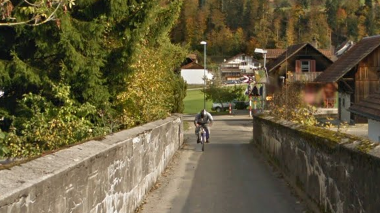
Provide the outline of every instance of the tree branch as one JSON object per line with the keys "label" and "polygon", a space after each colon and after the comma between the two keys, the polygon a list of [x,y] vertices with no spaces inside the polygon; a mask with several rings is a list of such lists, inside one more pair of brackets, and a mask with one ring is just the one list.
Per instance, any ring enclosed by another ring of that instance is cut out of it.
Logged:
{"label": "tree branch", "polygon": [[24,2],[25,2],[29,5],[35,7],[40,7],[41,6],[43,2],[39,4],[35,4],[28,2],[30,1],[24,0]]}
{"label": "tree branch", "polygon": [[[63,6],[66,1],[67,0],[59,0],[57,5],[53,12],[44,20],[40,22],[40,14],[34,14],[32,18],[28,20],[24,21],[14,22],[7,22],[1,23],[0,21],[0,27],[9,26],[9,27],[14,26],[20,25],[37,26],[44,24],[50,21],[55,20],[55,16],[58,10],[61,6]],[[44,4],[35,4],[31,3],[26,0],[23,0],[25,3],[35,8],[38,8],[42,6]],[[6,0],[0,5],[4,5],[6,2],[10,2],[10,0]],[[16,18],[10,17],[8,17],[8,19],[12,19],[14,20]]]}
{"label": "tree branch", "polygon": [[64,1],[65,0],[62,0],[55,9],[50,15],[48,18],[43,21],[39,23],[36,23],[29,26],[38,26],[48,22],[49,21],[53,20],[54,18],[53,16],[55,15],[58,10],[58,9],[62,4]]}

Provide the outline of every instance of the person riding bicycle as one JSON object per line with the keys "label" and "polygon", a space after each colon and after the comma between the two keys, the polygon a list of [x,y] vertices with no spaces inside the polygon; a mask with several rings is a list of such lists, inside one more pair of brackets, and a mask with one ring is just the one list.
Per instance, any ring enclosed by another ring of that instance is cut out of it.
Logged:
{"label": "person riding bicycle", "polygon": [[199,133],[201,125],[205,130],[206,132],[206,143],[210,143],[209,142],[210,131],[208,125],[209,123],[211,127],[213,123],[213,118],[211,114],[209,113],[204,109],[200,112],[200,113],[196,115],[194,121],[194,125],[196,126],[195,131],[196,136],[197,134],[197,143],[200,143]]}

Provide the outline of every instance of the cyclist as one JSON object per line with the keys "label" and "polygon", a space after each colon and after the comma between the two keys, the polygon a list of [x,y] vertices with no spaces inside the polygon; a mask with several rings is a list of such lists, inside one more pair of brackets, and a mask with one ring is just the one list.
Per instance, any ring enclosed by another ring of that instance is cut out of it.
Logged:
{"label": "cyclist", "polygon": [[199,133],[200,129],[200,125],[201,127],[202,125],[206,132],[206,143],[210,143],[209,142],[210,131],[208,125],[209,123],[211,127],[213,123],[213,118],[211,114],[209,113],[204,109],[200,112],[200,113],[196,115],[194,121],[194,125],[196,126],[195,131],[196,136],[197,134],[197,143],[200,143]]}

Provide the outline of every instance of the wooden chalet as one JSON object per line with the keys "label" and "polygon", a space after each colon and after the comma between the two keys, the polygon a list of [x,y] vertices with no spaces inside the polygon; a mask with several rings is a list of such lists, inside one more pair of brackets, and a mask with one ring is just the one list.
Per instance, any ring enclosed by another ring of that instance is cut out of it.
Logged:
{"label": "wooden chalet", "polygon": [[318,82],[326,83],[331,82],[338,82],[338,91],[339,95],[338,108],[339,119],[346,122],[352,123],[362,123],[367,122],[367,118],[354,107],[350,111],[350,107],[355,104],[358,104],[369,96],[369,95],[379,91],[380,52],[380,36],[365,37],[355,45],[348,51],[340,57],[339,57],[337,61],[329,67],[320,75],[314,80]]}
{"label": "wooden chalet", "polygon": [[298,81],[309,82],[313,82],[316,77],[323,72],[326,68],[330,66],[333,62],[329,56],[323,53],[328,51],[321,51],[317,49],[312,45],[308,43],[304,43],[290,46],[275,60],[267,65],[267,69],[270,76],[278,82],[280,76],[285,76],[288,82]]}
{"label": "wooden chalet", "polygon": [[[336,87],[333,85],[325,85],[313,83],[316,77],[319,75],[333,63],[332,59],[333,55],[332,51],[328,50],[319,50],[309,43],[304,43],[290,46],[275,60],[271,62],[267,65],[268,74],[270,78],[270,84],[275,88],[281,87],[285,80],[287,83],[300,82],[305,84],[304,93],[304,101],[309,104],[319,107],[330,108],[334,108]],[[318,95],[322,92],[323,96]]]}

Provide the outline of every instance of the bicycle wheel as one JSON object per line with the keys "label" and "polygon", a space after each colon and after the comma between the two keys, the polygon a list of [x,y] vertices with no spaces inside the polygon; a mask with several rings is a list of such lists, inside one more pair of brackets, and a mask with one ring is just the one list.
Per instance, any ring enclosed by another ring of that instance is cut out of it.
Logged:
{"label": "bicycle wheel", "polygon": [[204,151],[205,141],[205,137],[203,132],[202,135],[202,140],[201,138],[202,144],[202,151]]}
{"label": "bicycle wheel", "polygon": [[205,144],[206,143],[202,142],[202,151],[204,151],[204,148]]}

